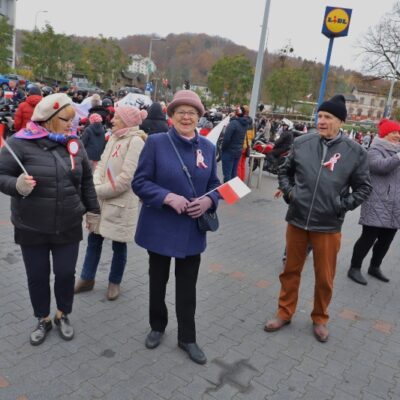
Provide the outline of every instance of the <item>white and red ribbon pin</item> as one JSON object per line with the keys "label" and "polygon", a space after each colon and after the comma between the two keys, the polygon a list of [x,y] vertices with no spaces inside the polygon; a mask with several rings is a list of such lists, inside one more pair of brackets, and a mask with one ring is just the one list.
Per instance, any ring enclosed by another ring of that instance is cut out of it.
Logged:
{"label": "white and red ribbon pin", "polygon": [[121,148],[121,144],[117,144],[115,149],[111,156],[114,157],[118,157],[119,155],[119,149]]}
{"label": "white and red ribbon pin", "polygon": [[323,166],[326,167],[331,171],[335,170],[334,169],[334,167],[337,162],[341,157],[341,154],[339,153],[335,153],[330,159],[330,160],[324,163]]}
{"label": "white and red ribbon pin", "polygon": [[68,141],[67,145],[67,149],[70,155],[71,165],[71,170],[74,170],[75,168],[75,156],[78,154],[80,146],[78,140],[74,139],[72,139]]}
{"label": "white and red ribbon pin", "polygon": [[201,150],[199,149],[197,149],[196,152],[196,164],[198,168],[208,168],[204,161],[204,157]]}

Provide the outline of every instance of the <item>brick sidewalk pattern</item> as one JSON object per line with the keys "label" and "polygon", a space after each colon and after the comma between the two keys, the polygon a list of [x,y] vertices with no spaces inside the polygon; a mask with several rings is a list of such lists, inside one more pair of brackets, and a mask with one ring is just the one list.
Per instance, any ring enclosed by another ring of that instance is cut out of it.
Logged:
{"label": "brick sidewalk pattern", "polygon": [[[311,254],[307,260],[303,274],[298,309],[291,325],[279,332],[267,333],[263,331],[264,323],[276,310],[284,240],[286,204],[272,198],[277,185],[276,177],[264,174],[262,185],[233,207],[222,204],[219,210],[220,230],[208,236],[208,249],[203,255],[198,285],[197,326],[198,342],[209,358],[205,366],[195,365],[177,345],[177,329],[174,306],[174,282],[172,270],[167,296],[170,319],[162,345],[153,351],[144,348],[144,339],[149,330],[147,252],[132,243],[128,248],[128,263],[122,285],[122,295],[114,303],[106,300],[107,277],[112,254],[110,241],[105,241],[94,291],[76,296],[71,320],[76,330],[76,337],[70,342],[64,342],[54,329],[40,347],[29,345],[29,333],[35,325],[29,298],[25,273],[20,250],[13,240],[13,228],[9,220],[9,198],[0,194],[0,257],[1,261],[0,300],[0,400],[82,400],[93,399],[116,400],[239,400],[248,399],[289,400],[294,399],[315,400],[357,400],[400,399],[400,308],[399,237],[395,239],[382,267],[391,280],[387,285],[366,275],[369,284],[365,287],[348,280],[346,275],[353,244],[360,234],[357,210],[348,214],[343,230],[342,248],[339,256],[333,301],[330,308],[330,340],[325,344],[318,343],[313,336],[310,315],[312,305],[314,280]],[[81,246],[77,269],[80,273],[86,245],[86,237]],[[52,313],[56,309],[52,301]]]}

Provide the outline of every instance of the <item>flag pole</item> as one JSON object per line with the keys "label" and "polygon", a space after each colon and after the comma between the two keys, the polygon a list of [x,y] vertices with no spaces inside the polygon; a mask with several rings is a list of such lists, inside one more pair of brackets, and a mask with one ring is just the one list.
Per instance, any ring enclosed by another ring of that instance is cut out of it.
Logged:
{"label": "flag pole", "polygon": [[210,194],[215,191],[222,186],[224,185],[222,184],[212,190],[204,194],[197,199],[199,200],[203,198],[209,194]]}
{"label": "flag pole", "polygon": [[10,153],[21,168],[26,175],[29,175],[27,171],[19,159],[17,155],[16,155],[12,149],[6,141],[3,141],[4,146],[5,146]]}

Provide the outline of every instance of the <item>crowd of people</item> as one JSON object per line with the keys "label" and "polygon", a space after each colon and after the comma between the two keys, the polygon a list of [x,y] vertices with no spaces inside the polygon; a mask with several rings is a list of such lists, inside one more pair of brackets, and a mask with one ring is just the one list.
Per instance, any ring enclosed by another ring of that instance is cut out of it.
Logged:
{"label": "crowd of people", "polygon": [[[63,339],[70,340],[75,336],[71,318],[74,295],[93,290],[105,238],[110,240],[113,252],[106,296],[111,301],[118,299],[128,256],[128,243],[133,240],[149,254],[149,332],[145,339],[145,346],[152,350],[161,344],[168,322],[168,312],[165,298],[171,263],[175,258],[176,310],[178,325],[178,345],[196,363],[203,364],[208,360],[197,342],[195,318],[196,306],[196,287],[202,254],[206,248],[206,232],[199,228],[198,218],[218,208],[219,196],[215,190],[219,185],[215,147],[206,137],[216,122],[210,110],[206,110],[198,95],[190,90],[178,90],[169,104],[155,102],[146,110],[130,105],[115,107],[113,93],[93,94],[87,117],[78,122],[82,128],[78,134],[73,129],[77,116],[74,102],[81,102],[83,96],[60,89],[57,93],[44,95],[42,88],[34,85],[29,88],[26,99],[20,103],[16,116],[16,133],[8,139],[0,155],[0,191],[11,197],[11,212],[15,241],[21,247],[33,312],[38,321],[30,336],[30,344],[42,344],[54,323]],[[238,176],[244,181],[247,156],[257,132],[275,141],[275,146],[267,161],[271,162],[285,153],[285,160],[278,172],[279,191],[289,206],[287,212],[286,253],[276,316],[267,321],[264,328],[268,332],[277,331],[290,323],[296,309],[302,269],[308,252],[312,248],[315,274],[314,306],[311,316],[314,336],[322,343],[328,340],[329,305],[332,297],[337,258],[341,242],[341,230],[346,212],[361,206],[362,234],[355,244],[348,272],[349,278],[362,285],[368,284],[361,272],[362,263],[371,248],[373,252],[368,273],[383,282],[389,281],[380,268],[400,224],[400,123],[383,119],[378,127],[378,136],[368,141],[356,139],[342,129],[348,114],[343,95],[337,95],[319,105],[316,129],[312,132],[306,124],[294,126],[289,120],[277,122],[260,113],[252,121],[247,105],[239,105],[227,111],[230,119],[221,138],[222,181],[227,182]],[[80,243],[83,238],[83,218],[88,232],[86,252],[79,279],[74,281]],[[52,322],[50,307],[50,282],[51,266],[55,277],[54,290],[57,308]]]}

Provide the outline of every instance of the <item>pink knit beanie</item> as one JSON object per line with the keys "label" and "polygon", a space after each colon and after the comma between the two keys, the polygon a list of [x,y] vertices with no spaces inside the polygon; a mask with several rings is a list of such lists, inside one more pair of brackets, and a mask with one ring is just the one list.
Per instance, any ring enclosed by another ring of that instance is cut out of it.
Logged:
{"label": "pink knit beanie", "polygon": [[140,110],[136,107],[132,106],[120,106],[115,109],[115,115],[117,115],[124,123],[127,127],[132,127],[140,125],[147,116],[148,114],[146,110]]}
{"label": "pink knit beanie", "polygon": [[198,110],[199,116],[201,116],[204,114],[205,110],[200,98],[194,91],[188,90],[181,90],[176,92],[174,96],[172,101],[168,104],[167,111],[168,116],[172,117],[175,108],[181,105],[191,106]]}
{"label": "pink knit beanie", "polygon": [[89,120],[91,124],[96,123],[102,122],[102,117],[98,113],[94,113],[89,116]]}

